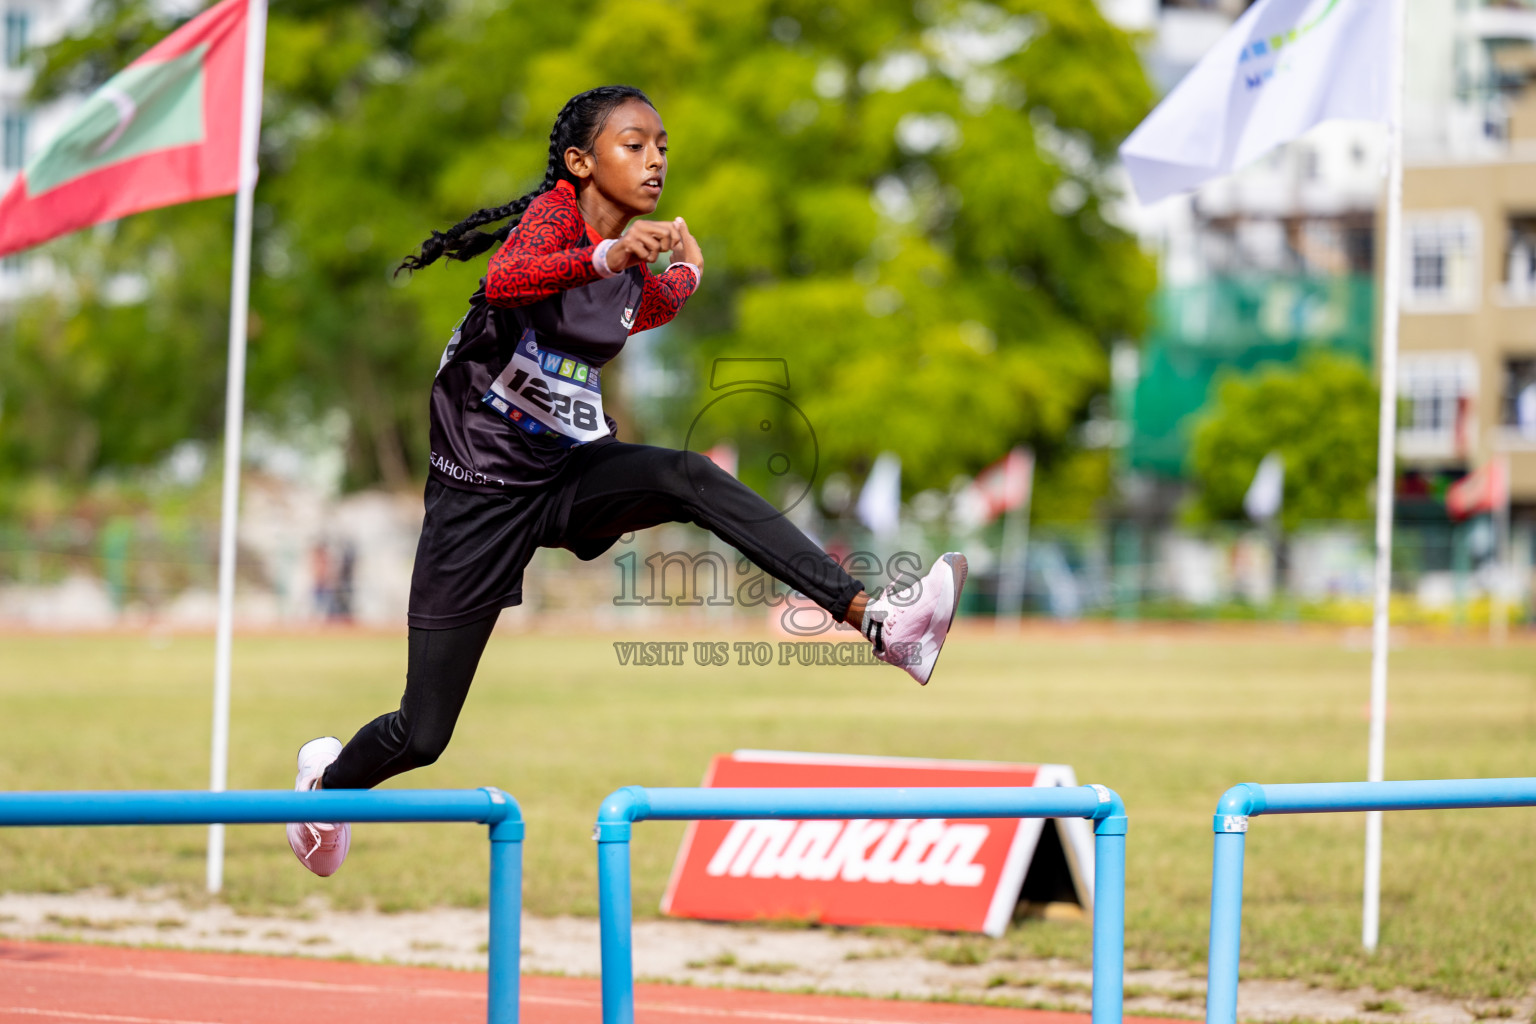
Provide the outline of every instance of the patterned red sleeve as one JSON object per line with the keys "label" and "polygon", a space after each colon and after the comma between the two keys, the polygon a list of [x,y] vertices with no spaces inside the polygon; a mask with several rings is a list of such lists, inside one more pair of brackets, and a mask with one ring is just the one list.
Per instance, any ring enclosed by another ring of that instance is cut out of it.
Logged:
{"label": "patterned red sleeve", "polygon": [[600,278],[592,262],[594,246],[586,243],[586,229],[573,194],[567,189],[557,188],[534,199],[517,227],[491,260],[485,286],[487,299],[493,306],[514,307],[528,305],[561,291],[583,286]]}
{"label": "patterned red sleeve", "polygon": [[647,274],[642,294],[640,307],[630,332],[632,334],[662,326],[673,318],[696,288],[698,283],[694,271],[688,266],[670,267],[659,276]]}

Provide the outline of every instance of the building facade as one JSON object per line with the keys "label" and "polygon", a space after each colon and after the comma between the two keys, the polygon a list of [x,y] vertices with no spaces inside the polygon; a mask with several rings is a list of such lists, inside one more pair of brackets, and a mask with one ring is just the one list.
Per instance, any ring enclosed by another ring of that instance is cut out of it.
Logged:
{"label": "building facade", "polygon": [[1399,386],[1402,398],[1398,451],[1406,473],[1404,498],[1431,502],[1442,496],[1448,483],[1488,463],[1508,459],[1512,501],[1521,519],[1536,513],[1536,2],[1459,3],[1454,0],[1418,0],[1410,8],[1408,117],[1406,121]]}
{"label": "building facade", "polygon": [[[1442,518],[1445,488],[1466,473],[1497,458],[1509,458],[1514,505],[1536,516],[1536,0],[1415,0],[1410,4],[1406,59],[1404,220],[1398,452],[1404,475],[1399,498],[1421,517]],[[1375,274],[1380,258],[1386,132],[1377,125],[1330,122],[1233,175],[1211,182],[1194,193],[1127,211],[1143,242],[1160,257],[1161,282],[1150,334],[1141,347],[1127,462],[1131,469],[1177,478],[1191,425],[1203,405],[1210,378],[1223,367],[1241,370],[1322,344],[1369,358],[1375,339]],[[1149,39],[1144,61],[1160,90],[1171,88],[1249,5],[1243,0],[1118,0],[1105,11]]]}
{"label": "building facade", "polygon": [[[1369,364],[1373,353],[1377,209],[1387,147],[1386,131],[1376,124],[1329,122],[1234,174],[1146,207],[1129,200],[1122,215],[1159,262],[1160,278],[1148,334],[1140,342],[1133,384],[1119,413],[1129,422],[1124,463],[1136,494],[1149,496],[1133,510],[1139,518],[1165,518],[1180,500],[1191,431],[1207,403],[1213,381],[1223,372],[1245,372],[1265,362],[1290,362],[1318,349],[1345,353]],[[1144,37],[1143,62],[1156,88],[1165,94],[1209,51],[1250,4],[1249,0],[1105,0],[1105,14]]]}

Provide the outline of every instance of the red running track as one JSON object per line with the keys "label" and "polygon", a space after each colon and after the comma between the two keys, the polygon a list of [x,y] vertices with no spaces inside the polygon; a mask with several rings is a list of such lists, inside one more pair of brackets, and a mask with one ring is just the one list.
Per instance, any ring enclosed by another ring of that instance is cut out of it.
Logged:
{"label": "red running track", "polygon": [[[479,972],[245,955],[0,941],[0,1024],[484,1024],[486,975]],[[942,1003],[928,1003],[640,984],[635,995],[639,1024],[1086,1024],[1088,1015]],[[524,975],[522,982],[523,1024],[599,1024],[601,1013],[598,980]],[[1144,1019],[1127,1018],[1128,1024],[1152,1024]]]}

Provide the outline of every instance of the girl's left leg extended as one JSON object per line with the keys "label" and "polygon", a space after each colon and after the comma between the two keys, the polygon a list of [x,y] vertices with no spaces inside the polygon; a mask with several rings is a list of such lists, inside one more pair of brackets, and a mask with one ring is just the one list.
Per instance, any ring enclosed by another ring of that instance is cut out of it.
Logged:
{"label": "girl's left leg extended", "polygon": [[841,622],[848,618],[849,605],[864,588],[765,499],[703,456],[693,452],[615,442],[594,447],[583,466],[564,530],[567,541],[608,539],[668,522],[691,522],[710,530],[772,576],[811,599]]}
{"label": "girl's left leg extended", "polygon": [[695,523],[710,530],[777,579],[810,598],[840,621],[851,621],[874,644],[877,657],[901,667],[921,683],[927,684],[953,621],[967,573],[965,556],[954,552],[944,555],[916,584],[897,590],[890,588],[868,600],[861,592],[864,588],[762,497],[697,453],[613,442],[593,447],[582,466],[561,537],[548,542],[573,547],[580,555],[587,542],[607,542],[628,532],[674,521]]}

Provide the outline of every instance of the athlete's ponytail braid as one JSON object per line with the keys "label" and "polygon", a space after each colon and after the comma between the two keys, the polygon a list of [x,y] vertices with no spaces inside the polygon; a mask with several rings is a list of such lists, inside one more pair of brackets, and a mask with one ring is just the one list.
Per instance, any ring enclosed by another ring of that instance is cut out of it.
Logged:
{"label": "athlete's ponytail braid", "polygon": [[[430,238],[422,243],[419,254],[406,256],[395,271],[421,269],[442,257],[462,261],[471,259],[505,240],[516,226],[532,200],[553,189],[561,179],[576,181],[566,168],[564,154],[570,147],[590,151],[611,112],[627,100],[636,99],[650,105],[650,100],[639,89],[627,86],[603,86],[579,94],[568,101],[556,117],[549,138],[549,153],[544,178],[537,188],[502,206],[480,209],[444,232],[433,231]],[[492,233],[474,229],[497,221],[508,221]]]}

